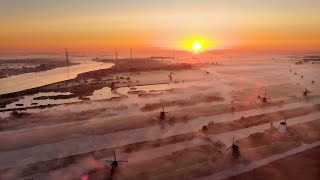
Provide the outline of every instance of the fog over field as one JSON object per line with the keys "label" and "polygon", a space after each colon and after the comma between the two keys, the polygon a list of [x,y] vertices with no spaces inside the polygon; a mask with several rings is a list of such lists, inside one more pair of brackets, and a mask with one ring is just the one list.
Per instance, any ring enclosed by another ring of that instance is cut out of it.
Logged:
{"label": "fog over field", "polygon": [[[316,77],[320,77],[319,62],[305,61],[301,64],[297,64],[305,54],[299,55],[286,54],[257,56],[239,54],[232,57],[224,56],[216,57],[211,60],[190,60],[180,57],[175,60],[149,59],[120,59],[116,61],[88,56],[73,60],[81,64],[72,66],[97,67],[97,69],[86,69],[83,74],[72,68],[64,67],[67,72],[54,70],[39,72],[49,77],[42,80],[29,78],[38,74],[23,74],[1,79],[4,83],[1,88],[0,139],[2,143],[0,150],[0,178],[5,179],[29,178],[40,179],[95,179],[110,178],[109,173],[110,167],[104,160],[112,160],[114,150],[118,159],[129,161],[121,164],[115,178],[144,179],[183,179],[184,173],[193,178],[215,179],[225,178],[255,169],[266,164],[319,145],[320,101],[320,85]],[[235,138],[240,149],[241,157],[235,160],[231,158],[233,150],[227,150]],[[18,86],[16,82],[23,82],[30,79],[34,87]],[[280,127],[286,118],[286,127],[284,131]],[[241,170],[233,171],[237,166],[241,166]],[[159,116],[164,109],[164,117]],[[151,162],[163,162],[157,165]],[[306,90],[311,93],[304,94]]]}

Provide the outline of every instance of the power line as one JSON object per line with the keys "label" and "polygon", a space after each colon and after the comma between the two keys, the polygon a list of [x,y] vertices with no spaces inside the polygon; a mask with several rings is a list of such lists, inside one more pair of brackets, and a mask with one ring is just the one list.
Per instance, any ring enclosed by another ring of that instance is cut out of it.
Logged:
{"label": "power line", "polygon": [[65,48],[66,58],[66,62],[69,63],[71,63],[69,61],[68,52],[67,48]]}

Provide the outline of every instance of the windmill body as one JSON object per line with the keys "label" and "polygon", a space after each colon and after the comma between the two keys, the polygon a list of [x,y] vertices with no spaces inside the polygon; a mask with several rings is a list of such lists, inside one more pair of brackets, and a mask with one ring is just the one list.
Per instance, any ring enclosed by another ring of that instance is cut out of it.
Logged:
{"label": "windmill body", "polygon": [[159,116],[160,120],[162,120],[166,119],[166,115],[164,114],[168,113],[164,111],[164,108],[162,104],[162,111],[160,113],[160,118]]}
{"label": "windmill body", "polygon": [[111,163],[111,167],[110,176],[113,176],[115,172],[117,167],[118,167],[118,163],[119,162],[115,161]]}
{"label": "windmill body", "polygon": [[232,146],[232,158],[234,159],[238,159],[240,157],[240,153],[239,146],[238,146],[234,144]]}
{"label": "windmill body", "polygon": [[[265,91],[264,97],[261,98],[261,99],[263,103],[267,103],[268,99],[271,99],[267,97],[267,93]],[[257,97],[260,98],[260,96]]]}
{"label": "windmill body", "polygon": [[111,164],[110,176],[113,176],[117,169],[119,165],[119,162],[128,162],[126,161],[120,161],[116,159],[116,155],[114,150],[114,160],[106,160],[107,163],[111,163],[110,166]]}
{"label": "windmill body", "polygon": [[233,143],[232,144],[227,150],[231,149],[232,157],[234,159],[239,159],[241,155],[240,154],[240,149],[238,145],[236,145],[236,142],[238,141],[234,141],[234,136],[233,139]]}
{"label": "windmill body", "polygon": [[161,111],[160,114],[160,119],[163,120],[165,119],[165,112]]}
{"label": "windmill body", "polygon": [[112,81],[110,87],[112,91],[116,89],[115,83],[113,82]]}
{"label": "windmill body", "polygon": [[279,132],[284,133],[285,133],[287,129],[287,125],[285,123],[281,122],[278,128]]}
{"label": "windmill body", "polygon": [[286,118],[284,115],[284,119],[285,121],[280,122],[280,123],[278,127],[278,131],[282,133],[285,133],[287,131],[287,127]]}
{"label": "windmill body", "polygon": [[265,103],[267,102],[267,98],[265,97],[261,100]]}
{"label": "windmill body", "polygon": [[306,88],[304,92],[303,90],[303,96],[308,96],[309,93],[312,93]]}

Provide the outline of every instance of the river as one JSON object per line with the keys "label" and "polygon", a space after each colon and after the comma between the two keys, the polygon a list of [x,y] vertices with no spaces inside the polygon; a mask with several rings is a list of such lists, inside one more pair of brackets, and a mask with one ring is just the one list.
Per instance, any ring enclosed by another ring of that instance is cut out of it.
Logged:
{"label": "river", "polygon": [[16,92],[21,91],[46,85],[62,81],[76,78],[78,74],[101,69],[106,69],[111,67],[114,65],[111,63],[101,63],[101,62],[78,60],[73,62],[81,64],[71,66],[58,68],[46,71],[34,73],[29,73],[17,75],[6,78],[0,79],[0,94],[4,94]]}

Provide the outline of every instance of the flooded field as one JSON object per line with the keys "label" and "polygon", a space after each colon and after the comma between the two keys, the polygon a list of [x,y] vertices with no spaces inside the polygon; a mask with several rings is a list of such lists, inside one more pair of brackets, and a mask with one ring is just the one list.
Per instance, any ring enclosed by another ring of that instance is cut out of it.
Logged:
{"label": "flooded field", "polygon": [[80,100],[76,98],[64,99],[59,99],[55,100],[51,99],[50,98],[58,96],[67,96],[72,94],[70,93],[61,93],[52,92],[48,93],[40,93],[33,95],[29,96],[25,96],[21,99],[13,103],[6,105],[6,107],[4,108],[0,108],[0,110],[15,109],[18,107],[21,108],[26,108],[38,106],[54,105],[61,104],[65,104],[75,102],[80,102]]}

